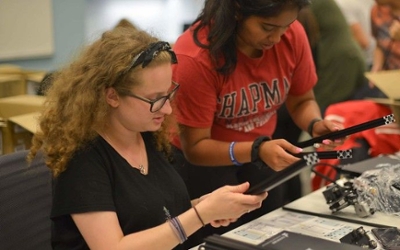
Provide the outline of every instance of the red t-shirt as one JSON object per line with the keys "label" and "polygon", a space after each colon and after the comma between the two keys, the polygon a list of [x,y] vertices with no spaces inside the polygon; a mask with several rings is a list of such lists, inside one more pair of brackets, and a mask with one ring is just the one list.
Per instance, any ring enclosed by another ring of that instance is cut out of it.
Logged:
{"label": "red t-shirt", "polygon": [[[264,51],[260,58],[251,58],[237,50],[231,53],[237,53],[237,65],[235,71],[226,78],[216,72],[210,60],[208,50],[198,47],[194,42],[190,28],[180,36],[174,46],[174,50],[177,54],[178,64],[173,65],[173,80],[181,85],[176,97],[176,108],[177,121],[181,124],[191,127],[200,128],[211,128],[211,137],[216,140],[227,141],[247,141],[252,140],[261,135],[271,136],[275,129],[277,119],[276,114],[277,109],[285,102],[288,92],[292,95],[301,95],[312,89],[317,80],[314,64],[306,35],[303,28],[299,22],[295,21],[281,37],[281,41],[272,48]],[[199,38],[202,43],[206,43],[207,29],[203,29],[199,34]],[[179,138],[174,138],[173,144],[180,147]]]}

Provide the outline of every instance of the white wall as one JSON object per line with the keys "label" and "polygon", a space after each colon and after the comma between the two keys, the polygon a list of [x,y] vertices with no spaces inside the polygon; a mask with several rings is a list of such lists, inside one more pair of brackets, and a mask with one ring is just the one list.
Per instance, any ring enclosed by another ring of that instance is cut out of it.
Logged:
{"label": "white wall", "polygon": [[[196,18],[204,3],[204,0],[52,0],[53,16],[54,52],[50,57],[42,58],[20,59],[1,61],[0,63],[5,63],[14,64],[27,69],[52,71],[57,69],[65,64],[70,62],[74,55],[80,51],[81,47],[97,38],[106,30],[115,26],[121,18],[125,18],[131,21],[141,28],[156,34],[159,38],[170,42],[174,42],[181,32],[184,23],[190,23]],[[18,18],[18,12],[14,15]],[[28,0],[18,0],[21,1],[30,1]]]}
{"label": "white wall", "polygon": [[54,52],[53,12],[52,4],[51,0],[31,0],[27,1],[23,0],[1,0],[0,5],[0,61],[20,59],[38,58],[51,56]]}
{"label": "white wall", "polygon": [[[47,57],[38,57],[26,59],[12,59],[0,62],[1,63],[10,64],[14,64],[26,69],[53,71],[62,66],[70,61],[72,57],[79,49],[84,44],[86,19],[85,15],[86,3],[87,0],[51,0],[53,18],[52,16],[53,23],[51,24],[53,28],[54,53]],[[13,12],[14,17],[17,21],[20,12]],[[31,0],[20,0],[17,2],[25,2]],[[28,43],[33,37],[27,37]],[[0,0],[1,4],[4,0]]]}
{"label": "white wall", "polygon": [[86,19],[86,35],[85,40],[89,42],[99,37],[104,31],[113,27],[117,24],[120,19],[126,18],[140,28],[146,30],[159,38],[173,43],[182,31],[184,23],[191,23],[198,15],[204,3],[204,0],[87,0]]}

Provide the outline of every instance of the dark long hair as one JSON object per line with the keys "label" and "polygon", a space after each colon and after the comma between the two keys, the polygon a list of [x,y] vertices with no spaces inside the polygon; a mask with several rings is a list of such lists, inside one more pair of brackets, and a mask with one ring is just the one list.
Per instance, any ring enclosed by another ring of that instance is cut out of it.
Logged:
{"label": "dark long hair", "polygon": [[[225,76],[230,74],[236,68],[237,58],[236,53],[231,53],[236,51],[236,35],[237,23],[251,16],[256,16],[265,18],[278,16],[282,11],[290,7],[297,7],[299,10],[310,3],[310,0],[206,0],[203,9],[193,24],[199,22],[199,25],[194,28],[193,37],[195,42],[198,46],[209,50],[210,55],[217,71]],[[201,43],[198,37],[199,30],[206,27],[210,28],[206,44]]]}

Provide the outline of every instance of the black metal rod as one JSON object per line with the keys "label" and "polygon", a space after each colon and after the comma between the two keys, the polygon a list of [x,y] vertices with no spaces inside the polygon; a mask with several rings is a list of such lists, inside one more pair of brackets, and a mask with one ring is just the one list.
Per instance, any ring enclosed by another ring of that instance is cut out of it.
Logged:
{"label": "black metal rod", "polygon": [[352,134],[380,126],[388,124],[395,122],[394,116],[395,115],[391,114],[380,118],[362,123],[357,125],[346,128],[345,129],[333,132],[317,137],[311,139],[306,141],[300,142],[296,144],[295,145],[301,148],[312,146],[316,143],[322,143],[322,141],[327,139],[332,140],[343,138]]}
{"label": "black metal rod", "polygon": [[[352,149],[348,149],[346,150],[329,151],[325,151],[315,152],[318,158],[321,159],[345,159],[352,158]],[[306,152],[305,153],[295,154],[293,155],[300,158],[301,158],[305,155],[311,154]]]}

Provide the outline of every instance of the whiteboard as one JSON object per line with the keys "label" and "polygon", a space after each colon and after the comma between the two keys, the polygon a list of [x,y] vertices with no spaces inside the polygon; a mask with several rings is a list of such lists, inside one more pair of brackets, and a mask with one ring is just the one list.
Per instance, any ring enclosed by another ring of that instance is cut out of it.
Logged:
{"label": "whiteboard", "polygon": [[53,23],[53,19],[52,0],[0,0],[0,61],[20,59],[38,58],[51,56],[54,52]]}

